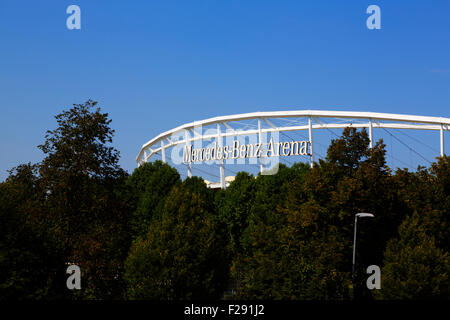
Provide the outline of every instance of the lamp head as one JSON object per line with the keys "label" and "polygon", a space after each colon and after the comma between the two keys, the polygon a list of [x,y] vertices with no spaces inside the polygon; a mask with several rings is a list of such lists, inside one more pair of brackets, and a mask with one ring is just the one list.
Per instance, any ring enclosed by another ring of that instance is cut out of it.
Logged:
{"label": "lamp head", "polygon": [[374,215],[370,213],[358,213],[357,212],[356,217],[362,217],[360,218],[367,217],[374,217]]}

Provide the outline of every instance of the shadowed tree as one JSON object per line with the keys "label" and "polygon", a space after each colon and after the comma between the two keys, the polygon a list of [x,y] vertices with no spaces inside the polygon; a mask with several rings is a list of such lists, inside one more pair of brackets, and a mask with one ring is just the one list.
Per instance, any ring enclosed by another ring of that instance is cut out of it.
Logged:
{"label": "shadowed tree", "polygon": [[137,206],[134,210],[132,223],[133,227],[133,238],[145,236],[148,231],[149,225],[152,219],[159,216],[164,202],[173,186],[181,183],[180,175],[177,170],[160,161],[145,163],[137,168],[136,168],[128,180],[128,184],[133,198],[133,203]]}
{"label": "shadowed tree", "polygon": [[38,186],[39,179],[36,173],[37,165],[28,164],[19,166],[10,171],[10,174],[6,181],[0,184],[0,300],[45,299],[61,298],[66,290],[65,285],[64,262],[61,257],[57,243],[52,239],[51,235],[42,223],[35,218],[41,216],[43,195]]}
{"label": "shadowed tree", "polygon": [[[394,234],[401,220],[397,204],[396,193],[389,169],[385,163],[385,154],[384,145],[381,140],[370,149],[367,133],[363,130],[359,132],[353,128],[345,128],[341,138],[332,141],[326,157],[313,167],[296,176],[279,170],[279,176],[265,178],[274,182],[264,187],[266,182],[261,181],[262,188],[257,188],[254,204],[251,209],[249,226],[244,233],[245,254],[240,260],[243,272],[243,277],[240,288],[240,296],[244,298],[297,299],[345,299],[350,297],[350,282],[354,215],[359,212],[373,212],[376,218],[360,228],[358,237],[359,247],[357,258],[357,265],[361,271],[370,264],[381,264],[383,249],[386,243]],[[362,283],[363,278],[359,277],[356,283]],[[363,295],[370,297],[369,291]],[[392,190],[391,194],[385,190]]]}
{"label": "shadowed tree", "polygon": [[439,248],[436,244],[435,236],[430,232],[429,217],[416,213],[405,219],[399,229],[399,237],[390,241],[387,246],[382,273],[382,289],[374,292],[375,298],[386,299],[429,299],[434,298],[447,299],[450,295],[450,257],[449,252]]}
{"label": "shadowed tree", "polygon": [[399,188],[398,195],[406,205],[410,213],[400,226],[398,235],[388,243],[384,256],[384,265],[382,269],[382,289],[374,292],[375,298],[388,299],[417,299],[448,298],[450,294],[450,258],[449,254],[450,246],[450,230],[449,226],[450,206],[450,160],[448,156],[438,158],[437,162],[433,163],[429,169],[419,168],[417,172],[409,172],[405,170],[398,170],[395,177]]}
{"label": "shadowed tree", "polygon": [[110,145],[114,132],[110,127],[110,120],[107,113],[102,113],[95,102],[90,100],[83,104],[78,104],[56,116],[58,125],[55,130],[47,131],[45,143],[39,146],[46,156],[40,166],[40,185],[46,195],[45,200],[46,219],[59,242],[63,245],[65,262],[79,265],[82,273],[82,290],[75,292],[82,298],[119,298],[122,293],[121,277],[122,265],[128,251],[130,240],[129,218],[130,213],[128,192],[125,186],[126,173],[119,167],[119,152]]}
{"label": "shadowed tree", "polygon": [[138,238],[133,245],[126,263],[126,278],[128,286],[128,294],[130,299],[149,299],[168,300],[209,298],[216,299],[221,297],[228,279],[229,261],[227,254],[225,238],[215,224],[215,209],[212,200],[212,191],[207,188],[202,179],[194,177],[186,179],[180,186],[175,186],[166,200],[160,219],[156,219],[151,222],[147,236],[143,238]]}
{"label": "shadowed tree", "polygon": [[297,180],[301,181],[309,169],[308,165],[301,163],[290,168],[280,164],[278,172],[274,175],[259,175],[255,181],[254,196],[249,212],[248,221],[248,226],[242,234],[240,243],[242,247],[241,252],[234,257],[234,265],[237,272],[238,284],[238,297],[248,299],[267,299],[280,298],[284,295],[281,282],[285,274],[280,265],[284,252],[281,246],[282,231],[286,224],[285,216],[279,213],[277,209],[285,201],[289,188],[289,184]]}
{"label": "shadowed tree", "polygon": [[219,218],[226,226],[230,243],[231,249],[234,255],[241,251],[240,240],[242,233],[248,225],[248,220],[250,209],[253,205],[255,190],[255,180],[254,176],[245,172],[239,172],[236,176],[234,180],[227,189],[223,192],[221,198],[218,195],[216,204]]}

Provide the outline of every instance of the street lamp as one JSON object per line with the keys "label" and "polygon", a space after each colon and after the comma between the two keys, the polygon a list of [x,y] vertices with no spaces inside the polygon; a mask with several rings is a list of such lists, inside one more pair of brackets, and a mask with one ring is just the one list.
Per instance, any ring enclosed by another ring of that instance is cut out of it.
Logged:
{"label": "street lamp", "polygon": [[355,216],[354,234],[353,253],[352,273],[352,282],[354,282],[355,261],[356,244],[357,222],[358,217],[362,217],[360,218],[367,217],[374,217],[374,215],[370,213],[357,213]]}

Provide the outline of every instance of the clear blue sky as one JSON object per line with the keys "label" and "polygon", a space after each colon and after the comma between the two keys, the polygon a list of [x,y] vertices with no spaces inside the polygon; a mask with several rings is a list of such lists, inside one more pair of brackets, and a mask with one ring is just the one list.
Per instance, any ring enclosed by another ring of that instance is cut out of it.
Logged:
{"label": "clear blue sky", "polygon": [[[121,153],[121,166],[129,171],[136,167],[135,158],[142,144],[159,133],[184,123],[214,116],[247,112],[292,109],[312,109],[387,112],[450,117],[450,1],[425,0],[355,1],[284,1],[244,0],[164,1],[42,0],[38,1],[0,0],[0,181],[7,177],[6,170],[21,163],[41,161],[43,155],[36,146],[44,141],[45,130],[56,128],[55,115],[77,103],[82,103],[90,98],[97,101],[112,119],[112,126],[116,131],[114,145]],[[67,30],[66,25],[66,9],[71,3],[81,7],[81,30]],[[367,30],[366,25],[366,9],[371,3],[381,7],[381,30]]]}

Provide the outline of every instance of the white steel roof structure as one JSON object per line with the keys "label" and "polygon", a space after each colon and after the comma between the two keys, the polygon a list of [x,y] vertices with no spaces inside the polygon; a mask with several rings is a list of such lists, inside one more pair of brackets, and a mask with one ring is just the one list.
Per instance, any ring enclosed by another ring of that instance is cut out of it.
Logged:
{"label": "white steel roof structure", "polygon": [[[320,129],[336,129],[349,127],[369,129],[370,147],[372,147],[373,128],[423,130],[440,131],[440,155],[444,156],[444,131],[450,131],[450,118],[369,112],[308,110],[296,110],[293,111],[257,112],[215,117],[185,124],[160,134],[143,145],[136,159],[139,165],[150,160],[153,155],[160,154],[163,162],[166,162],[165,150],[178,145],[189,145],[193,142],[206,139],[215,139],[221,145],[224,137],[236,137],[242,135],[257,135],[261,142],[261,135],[276,132],[299,131],[308,131],[309,141],[311,149],[310,160],[312,166],[314,162],[313,141],[313,130]],[[240,128],[232,127],[249,120],[257,120],[257,126]],[[220,174],[223,188],[225,185],[225,178],[222,164]],[[200,128],[206,127],[213,128],[203,132]],[[188,171],[188,176],[191,176],[190,165]],[[178,139],[172,139],[176,134]],[[282,124],[278,122],[285,120]]]}

